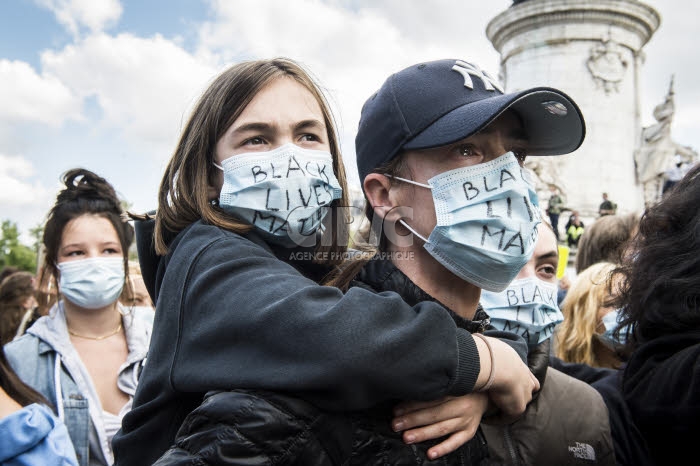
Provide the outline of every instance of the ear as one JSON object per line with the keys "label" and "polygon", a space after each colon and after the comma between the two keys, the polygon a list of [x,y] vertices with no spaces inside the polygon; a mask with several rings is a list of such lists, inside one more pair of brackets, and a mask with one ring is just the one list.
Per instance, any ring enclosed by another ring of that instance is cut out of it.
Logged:
{"label": "ear", "polygon": [[364,191],[368,202],[372,207],[374,211],[380,218],[384,219],[398,204],[395,194],[391,191],[392,185],[391,179],[385,175],[377,173],[371,173],[365,177],[363,185]]}
{"label": "ear", "polygon": [[210,185],[209,185],[207,189],[207,199],[210,201],[220,198],[219,197],[220,190]]}
{"label": "ear", "polygon": [[213,174],[210,174],[209,179],[207,190],[207,199],[210,201],[218,199],[220,195],[221,189],[223,185],[223,173],[218,173],[214,172]]}

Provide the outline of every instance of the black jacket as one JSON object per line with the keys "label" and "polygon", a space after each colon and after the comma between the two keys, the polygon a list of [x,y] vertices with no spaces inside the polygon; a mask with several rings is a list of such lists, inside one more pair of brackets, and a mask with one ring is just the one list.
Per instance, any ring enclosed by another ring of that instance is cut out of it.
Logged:
{"label": "black jacket", "polygon": [[[172,244],[169,254],[159,261],[154,289],[156,310],[149,355],[134,398],[132,410],[123,418],[122,428],[113,439],[116,466],[150,465],[171,446],[185,417],[201,403],[206,391],[240,389],[288,392],[327,410],[361,410],[394,399],[427,400],[471,392],[480,370],[477,347],[469,331],[459,328],[445,308],[429,301],[410,306],[397,293],[375,293],[356,286],[344,294],[336,288],[317,286],[318,271],[289,259],[289,251],[274,251],[252,233],[245,237],[198,221],[181,232]],[[151,238],[136,238],[149,243]]]}
{"label": "black jacket", "polygon": [[390,406],[386,405],[362,412],[341,414],[320,410],[300,399],[278,393],[236,390],[210,393],[203,403],[186,418],[173,446],[156,462],[155,466],[217,466],[250,464],[272,466],[278,465],[319,466],[342,465],[346,466],[401,465],[478,465],[489,454],[481,431],[457,451],[439,460],[428,461],[426,451],[438,441],[406,446],[399,434],[389,429]]}
{"label": "black jacket", "polygon": [[[393,464],[410,465],[436,464],[451,465],[480,465],[489,454],[483,434],[479,428],[474,438],[450,455],[432,462],[427,459],[427,450],[442,440],[437,440],[414,445],[405,444],[400,433],[393,432],[390,427],[393,405],[399,400],[382,403],[371,409],[342,414],[319,410],[307,402],[279,393],[239,390],[210,393],[202,404],[186,418],[172,448],[157,462],[157,466],[233,465],[247,464],[282,465],[353,465],[364,466]],[[377,293],[397,291],[409,305],[435,300],[415,285],[389,261],[373,260],[366,265],[352,285]],[[450,312],[457,325],[470,331],[483,331],[490,328],[488,315],[480,307],[474,322]],[[493,330],[486,333],[504,338],[522,354],[525,350],[524,340],[512,334]]]}
{"label": "black jacket", "polygon": [[622,372],[621,391],[635,424],[646,441],[652,459],[658,464],[687,464],[689,458],[697,457],[696,443],[700,437],[700,328],[657,337],[638,346],[630,356]]}

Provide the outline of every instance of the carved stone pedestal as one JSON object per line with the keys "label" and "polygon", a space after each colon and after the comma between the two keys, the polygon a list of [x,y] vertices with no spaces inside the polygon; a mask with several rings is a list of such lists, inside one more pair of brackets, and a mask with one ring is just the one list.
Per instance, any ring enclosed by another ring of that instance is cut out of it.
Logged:
{"label": "carved stone pedestal", "polygon": [[660,16],[653,8],[635,0],[530,0],[516,3],[488,23],[486,33],[501,57],[501,78],[507,92],[542,85],[558,88],[571,96],[579,105],[586,121],[587,131],[585,142],[574,154],[556,157],[536,157],[527,163],[537,171],[543,184],[540,194],[543,202],[549,197],[545,183],[554,182],[565,195],[570,208],[578,210],[583,217],[595,217],[604,191],[618,206],[618,213],[641,212],[644,206],[642,187],[636,180],[634,154],[640,140],[639,78],[643,60],[643,47],[660,25]]}

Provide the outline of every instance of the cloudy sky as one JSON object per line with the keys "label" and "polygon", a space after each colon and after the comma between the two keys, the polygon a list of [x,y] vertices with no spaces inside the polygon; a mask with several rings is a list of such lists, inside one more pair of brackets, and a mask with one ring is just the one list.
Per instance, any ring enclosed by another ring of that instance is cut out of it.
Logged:
{"label": "cloudy sky", "polygon": [[[362,103],[392,73],[416,62],[444,58],[463,58],[477,63],[496,76],[500,58],[484,34],[487,21],[513,3],[509,0],[474,1],[466,0],[408,1],[404,0],[1,0],[0,5],[0,218],[17,222],[23,232],[42,222],[57,193],[61,173],[76,166],[86,167],[107,178],[136,212],[155,208],[155,195],[162,173],[190,109],[210,80],[226,67],[241,60],[279,56],[292,57],[310,68],[326,89],[336,113],[346,162],[355,183],[354,136]],[[676,112],[673,128],[675,141],[700,149],[700,132],[694,128],[700,120],[700,83],[695,72],[700,63],[694,44],[696,21],[700,14],[700,2],[685,0],[646,0],[662,14],[662,25],[645,49],[647,58],[640,84],[644,126],[653,122],[651,110],[664,99],[671,74],[675,74]]]}

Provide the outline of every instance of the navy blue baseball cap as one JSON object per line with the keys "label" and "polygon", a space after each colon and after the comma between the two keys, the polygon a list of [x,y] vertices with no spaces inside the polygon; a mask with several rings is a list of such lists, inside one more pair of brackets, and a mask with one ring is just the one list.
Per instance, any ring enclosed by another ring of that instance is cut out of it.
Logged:
{"label": "navy blue baseball cap", "polygon": [[363,106],[358,130],[355,141],[359,176],[361,181],[376,168],[390,161],[403,149],[426,149],[450,144],[477,133],[508,109],[514,110],[521,119],[528,139],[527,155],[560,155],[572,152],[580,146],[585,136],[585,123],[580,110],[571,98],[557,89],[541,87],[505,94],[497,81],[476,65],[462,60],[447,59],[413,65],[390,76],[378,91],[367,100]]}

